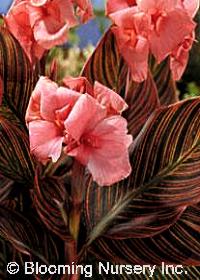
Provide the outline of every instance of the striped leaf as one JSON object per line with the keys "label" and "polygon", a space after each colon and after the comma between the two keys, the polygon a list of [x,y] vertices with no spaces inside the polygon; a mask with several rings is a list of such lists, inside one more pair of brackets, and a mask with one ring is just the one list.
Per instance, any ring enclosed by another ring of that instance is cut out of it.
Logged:
{"label": "striped leaf", "polygon": [[36,260],[40,262],[45,264],[54,263],[54,264],[58,261],[59,257],[55,244],[54,240],[49,233],[45,231],[45,230],[37,219],[33,217],[28,217],[32,220],[29,223],[29,219],[24,216],[20,213],[5,208],[1,206],[0,209],[0,236],[5,240],[9,242],[10,245],[20,253],[26,256],[31,258],[31,260]]}
{"label": "striped leaf", "polygon": [[159,65],[155,63],[155,61],[151,64],[153,64],[152,71],[153,77],[156,84],[160,101],[161,105],[169,105],[175,103],[179,100],[175,82],[172,77],[172,74],[170,68],[169,62],[169,58],[167,58],[161,63]]}
{"label": "striped leaf", "polygon": [[39,176],[36,176],[33,197],[34,206],[36,210],[42,221],[50,231],[52,231],[57,235],[63,240],[69,240],[68,223],[68,218],[67,214],[69,205],[67,193],[65,189],[64,183],[53,177],[45,177],[45,179],[39,179]]}
{"label": "striped leaf", "polygon": [[20,127],[17,123],[6,118],[8,115],[0,111],[0,173],[5,176],[18,182],[22,182],[26,181],[30,185],[33,180],[34,172],[34,167],[30,156],[28,135],[25,133],[24,129]]}
{"label": "striped leaf", "polygon": [[129,130],[135,138],[150,115],[156,108],[160,105],[155,84],[150,73],[149,74],[147,79],[145,82],[138,84],[130,80],[130,74],[127,66],[122,57],[119,53],[116,43],[114,35],[110,29],[109,29],[102,38],[94,52],[88,60],[85,65],[82,71],[81,75],[86,76],[88,80],[92,83],[96,80],[117,92],[117,93],[123,97],[129,106],[124,115],[128,121]]}
{"label": "striped leaf", "polygon": [[24,122],[25,113],[29,100],[32,91],[37,79],[37,71],[33,71],[28,59],[17,41],[9,32],[6,28],[0,26],[0,75],[2,78],[4,86],[3,100],[3,104],[8,106],[21,121]]}
{"label": "striped leaf", "polygon": [[160,265],[162,262],[174,264],[181,264],[187,266],[199,266],[200,262],[200,242],[199,244],[200,236],[200,204],[188,207],[187,209],[178,221],[168,229],[162,233],[149,238],[140,238],[121,240],[117,240],[102,238],[93,244],[92,249],[95,255],[99,258],[121,263],[154,264]]}
{"label": "striped leaf", "polygon": [[13,188],[13,181],[7,178],[0,174],[0,205],[6,200],[8,199],[9,195]]}
{"label": "striped leaf", "polygon": [[[98,238],[103,236],[107,237],[93,243],[93,249],[106,259],[110,258],[115,261],[120,260],[133,263],[154,263],[158,264],[163,261],[188,265],[195,265],[200,264],[200,226],[199,222],[200,214],[199,204],[200,196],[200,98],[188,100],[166,107],[157,110],[150,118],[140,134],[135,141],[132,147],[131,161],[132,165],[132,173],[129,178],[110,187],[97,187],[89,178],[85,203],[85,207],[87,227],[90,228],[90,237],[88,245]],[[128,240],[116,240],[128,238]]]}
{"label": "striped leaf", "polygon": [[6,267],[9,262],[9,255],[10,251],[9,249],[10,249],[6,241],[0,238],[0,279],[3,280],[7,280],[8,278],[7,279],[7,274]]}

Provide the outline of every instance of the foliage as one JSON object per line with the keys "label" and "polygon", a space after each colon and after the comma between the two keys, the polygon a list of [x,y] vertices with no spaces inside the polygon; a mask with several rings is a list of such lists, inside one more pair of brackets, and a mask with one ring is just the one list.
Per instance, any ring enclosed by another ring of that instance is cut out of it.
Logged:
{"label": "foliage", "polygon": [[[199,271],[195,266],[200,265],[200,118],[200,99],[197,95],[199,87],[192,83],[188,84],[189,95],[184,95],[185,100],[179,101],[176,85],[172,77],[168,57],[159,65],[150,57],[147,79],[140,83],[134,82],[131,78],[129,68],[118,50],[115,37],[110,28],[104,35],[95,49],[91,46],[82,51],[76,48],[66,49],[54,48],[33,68],[18,42],[4,27],[0,27],[0,75],[3,81],[3,100],[0,112],[0,258],[0,279],[8,279],[5,267],[9,261],[18,261],[22,267],[25,261],[37,261],[41,264],[87,264],[92,263],[94,270],[99,260],[116,264],[154,264],[158,266],[156,273],[151,279],[163,279],[159,266],[163,263],[187,265],[188,279],[199,278]],[[57,163],[40,164],[29,151],[28,133],[25,121],[25,114],[31,94],[40,75],[47,75],[60,84],[65,76],[76,76],[80,71],[92,84],[97,81],[114,90],[125,100],[129,107],[123,114],[128,122],[128,129],[134,140],[129,152],[132,171],[129,177],[109,187],[99,187],[85,169],[68,157],[61,157]],[[40,279],[79,279],[71,277],[39,275]],[[122,275],[115,276],[109,275],[109,279],[133,279],[132,276]],[[108,275],[97,275],[93,279],[107,279]],[[33,275],[33,279],[38,279],[38,275]],[[142,277],[134,276],[134,280]],[[190,98],[192,94],[196,98]]]}

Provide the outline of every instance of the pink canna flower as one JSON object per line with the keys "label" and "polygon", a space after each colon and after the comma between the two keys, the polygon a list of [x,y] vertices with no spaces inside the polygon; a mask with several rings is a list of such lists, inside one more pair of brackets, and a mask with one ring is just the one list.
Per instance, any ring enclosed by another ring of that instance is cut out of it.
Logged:
{"label": "pink canna flower", "polygon": [[132,77],[136,82],[140,82],[146,79],[147,77],[148,60],[149,50],[148,31],[150,27],[150,22],[148,17],[143,13],[138,11],[136,7],[124,9],[110,15],[110,18],[114,21],[115,25],[112,29],[115,35],[118,47],[120,52],[129,66],[131,71]]}
{"label": "pink canna flower", "polygon": [[[16,0],[14,2],[5,18],[5,21],[10,31],[20,43],[31,62],[35,62],[35,59],[40,59],[44,53],[44,51],[49,49],[56,45],[63,44],[67,39],[67,33],[70,28],[78,24],[78,21],[74,11],[72,0]],[[89,1],[84,5],[84,11],[81,15],[82,19],[84,22],[92,16],[92,7]]]}
{"label": "pink canna flower", "polygon": [[69,116],[65,122],[65,126],[67,133],[69,136],[66,140],[67,144],[65,151],[67,154],[73,156],[84,165],[88,165],[87,166],[92,175],[94,180],[100,185],[110,185],[128,176],[131,171],[131,167],[129,161],[128,148],[132,141],[132,136],[127,134],[127,123],[125,119],[119,116],[106,117],[106,110],[93,98],[86,93],[79,98]]}
{"label": "pink canna flower", "polygon": [[61,44],[65,42],[67,38],[67,32],[69,28],[74,27],[77,23],[74,13],[73,6],[70,0],[53,0],[51,1],[44,1],[43,0],[44,4],[39,6],[38,5],[28,4],[28,8],[30,19],[30,23],[33,30],[34,35],[35,39],[43,48],[48,49],[52,48],[53,46]]}
{"label": "pink canna flower", "polygon": [[[45,163],[50,159],[57,161],[61,154],[62,150],[68,155],[74,157],[89,169],[94,179],[99,185],[110,185],[128,176],[132,170],[129,161],[128,148],[132,141],[132,136],[127,134],[127,121],[119,115],[108,116],[107,106],[103,105],[91,95],[85,92],[79,92],[69,88],[63,87],[58,87],[57,84],[45,77],[41,77],[38,82],[32,94],[26,114],[26,120],[29,131],[31,152],[35,155],[38,160]],[[76,84],[74,78],[71,82],[71,86],[80,88],[80,82],[89,83],[85,78],[78,78]],[[101,85],[97,83],[96,86],[100,92]],[[108,98],[108,103],[112,103]]]}
{"label": "pink canna flower", "polygon": [[73,90],[77,91],[81,93],[86,93],[90,95],[96,99],[101,105],[107,109],[107,115],[111,115],[120,114],[129,107],[126,103],[117,93],[98,82],[96,81],[93,86],[90,84],[88,80],[84,77],[79,77],[77,78],[65,78],[63,81],[64,85],[69,88]]}
{"label": "pink canna flower", "polygon": [[142,0],[128,1],[124,0],[115,2],[109,0],[107,4],[107,13],[114,23],[113,31],[116,37],[117,44],[120,52],[129,66],[131,71],[133,80],[140,82],[147,78],[147,64],[149,51],[151,52],[159,63],[178,48],[190,34],[194,33],[195,24],[192,19],[199,7],[199,1],[195,0],[189,2],[188,0],[169,0],[165,1],[161,0]]}
{"label": "pink canna flower", "polygon": [[142,0],[138,2],[138,8],[142,11],[146,13],[151,19],[151,29],[149,33],[149,37],[150,47],[151,51],[159,63],[164,59],[183,41],[185,37],[193,31],[195,27],[195,24],[184,8],[182,10],[178,5],[178,1],[174,0],[162,1],[164,0],[152,0],[148,1]]}

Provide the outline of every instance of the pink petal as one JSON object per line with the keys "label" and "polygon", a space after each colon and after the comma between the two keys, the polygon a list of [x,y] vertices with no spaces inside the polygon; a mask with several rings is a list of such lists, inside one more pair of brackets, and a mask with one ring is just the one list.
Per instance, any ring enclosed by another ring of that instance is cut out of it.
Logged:
{"label": "pink petal", "polygon": [[67,133],[72,136],[71,137],[77,141],[79,141],[81,136],[85,133],[94,128],[99,121],[103,119],[106,115],[106,110],[102,108],[94,98],[87,94],[82,94],[74,106],[68,117],[64,123]]}
{"label": "pink petal", "polygon": [[82,93],[87,93],[92,96],[93,96],[93,90],[92,86],[87,79],[88,78],[82,77],[75,78],[71,77],[69,78],[64,78],[63,81],[64,85],[69,88],[75,91]]}
{"label": "pink petal", "polygon": [[199,0],[182,0],[183,4],[183,5],[185,8],[187,12],[190,16],[192,19],[195,16],[199,8]]}
{"label": "pink petal", "polygon": [[182,76],[184,72],[187,65],[187,64],[189,57],[189,53],[185,51],[182,51],[180,56],[178,58],[170,56],[170,68],[172,72],[173,79],[175,80],[179,80]]}
{"label": "pink petal", "polygon": [[37,94],[40,94],[40,113],[42,118],[46,120],[54,120],[55,114],[55,98],[58,87],[56,83],[54,82],[53,82],[46,77],[42,76],[39,80],[36,85],[35,91],[40,93]]}
{"label": "pink petal", "polygon": [[178,0],[136,0],[138,6],[141,11],[147,12],[151,13],[157,10],[160,11],[165,11],[165,12],[173,10],[177,5]]}
{"label": "pink petal", "polygon": [[186,37],[182,44],[174,51],[172,53],[170,57],[170,66],[174,80],[179,80],[183,74],[187,65],[187,64],[189,57],[189,51],[192,47],[195,37],[195,33],[193,32],[191,35]]}
{"label": "pink petal", "polygon": [[39,59],[43,56],[44,52],[44,49],[40,46],[38,46],[38,45],[34,38],[32,28],[31,28],[29,15],[27,7],[27,1],[16,1],[12,6],[9,11],[6,17],[5,16],[5,21],[7,26],[10,31],[19,42],[30,61],[31,63],[35,62],[35,59]]}
{"label": "pink petal", "polygon": [[148,60],[149,48],[149,44],[147,39],[143,37],[137,36],[135,38],[135,42],[134,46],[130,45],[128,37],[122,32],[124,31],[119,28],[114,28],[112,29],[116,37],[117,42],[119,50],[126,62],[130,68],[131,73],[133,80],[137,82],[141,82],[147,78]]}
{"label": "pink petal", "polygon": [[26,2],[24,1],[19,4],[15,6],[14,5],[5,18],[6,25],[7,27],[14,36],[19,42],[29,59],[30,60],[32,60],[32,53],[31,55],[33,40],[33,36],[32,31],[30,27],[30,25],[28,13],[26,7]]}
{"label": "pink petal", "polygon": [[[53,121],[55,121],[56,115],[58,111],[68,107],[68,111],[69,113],[71,109],[74,104],[77,100],[79,98],[80,94],[76,92],[66,88],[62,87],[58,88],[57,84],[54,82],[45,77],[41,77],[38,82],[37,84],[37,88],[41,93],[41,104],[40,109],[41,117],[46,120]],[[62,112],[59,117],[64,116]]]}
{"label": "pink petal", "polygon": [[51,31],[51,27],[55,26],[54,25],[54,23],[48,22],[48,26],[45,21],[39,21],[41,22],[37,22],[34,27],[34,35],[35,39],[39,45],[40,44],[43,48],[48,49],[49,49],[55,46],[56,45],[60,45],[66,42],[67,40],[67,33],[69,28],[67,24],[63,25],[61,28],[54,32]]}
{"label": "pink petal", "polygon": [[183,41],[185,37],[193,31],[195,27],[195,24],[184,11],[178,10],[176,10],[169,13],[160,21],[158,29],[152,31],[149,37],[150,43],[150,47],[153,54],[159,63],[160,62],[165,58]]}
{"label": "pink petal", "polygon": [[92,136],[97,138],[102,146],[96,149],[94,148],[89,158],[87,166],[92,175],[94,180],[101,186],[106,185],[110,185],[115,183],[125,178],[130,175],[131,169],[129,159],[128,148],[132,141],[132,136],[127,134],[127,123],[125,119],[120,116],[115,116],[102,120],[91,133]]}
{"label": "pink petal", "polygon": [[108,114],[119,114],[121,113],[128,108],[128,106],[122,97],[112,90],[96,81],[94,85],[94,98],[96,98],[99,103],[107,108]]}
{"label": "pink petal", "polygon": [[28,123],[32,121],[39,120],[41,119],[40,107],[41,105],[41,84],[46,82],[44,77],[41,77],[37,83],[34,90],[31,95],[25,117],[26,123]]}
{"label": "pink petal", "polygon": [[61,155],[63,138],[62,132],[55,124],[47,121],[42,121],[38,120],[40,121],[33,121],[29,123],[29,128],[30,146],[31,152],[36,156],[38,160],[44,163],[50,158],[52,158],[52,162],[56,162]]}
{"label": "pink petal", "polygon": [[129,7],[134,6],[136,5],[136,1],[134,0],[118,0],[112,1],[114,0],[108,0],[106,4],[106,15],[109,15],[110,14],[118,11]]}
{"label": "pink petal", "polygon": [[29,0],[31,5],[38,7],[43,6],[50,0]]}
{"label": "pink petal", "polygon": [[[132,8],[128,8],[121,10],[120,10],[114,13],[110,14],[110,17],[113,22],[118,26],[127,29],[134,29],[136,20],[135,16],[136,17],[138,17],[138,11],[137,7],[130,7]],[[144,13],[139,13],[140,21],[141,21],[144,16]],[[146,29],[146,26],[145,27]]]}
{"label": "pink petal", "polygon": [[70,0],[54,0],[50,1],[47,1],[45,5],[41,5],[40,7],[36,7],[33,5],[28,5],[27,7],[29,11],[30,17],[30,22],[32,27],[34,27],[37,23],[41,21],[45,22],[46,26],[50,33],[56,32],[60,29],[66,24],[69,28],[74,26],[78,23],[75,17],[74,13],[74,9],[72,4]]}
{"label": "pink petal", "polygon": [[74,9],[73,5],[71,0],[54,0],[53,3],[55,5],[59,8],[60,13],[60,17],[61,21],[62,21],[68,25],[68,29],[69,28],[76,26],[78,23],[78,22],[75,16]]}
{"label": "pink petal", "polygon": [[93,12],[93,8],[90,0],[73,0],[74,3],[78,6],[77,9],[77,15],[79,16],[82,23],[85,23],[94,16]]}
{"label": "pink petal", "polygon": [[69,148],[69,147],[64,148],[64,151],[68,156],[75,157],[77,161],[79,161],[82,165],[86,166],[88,164],[90,157],[90,156],[93,151],[92,147],[84,145],[78,145],[74,147],[76,148],[70,149]]}

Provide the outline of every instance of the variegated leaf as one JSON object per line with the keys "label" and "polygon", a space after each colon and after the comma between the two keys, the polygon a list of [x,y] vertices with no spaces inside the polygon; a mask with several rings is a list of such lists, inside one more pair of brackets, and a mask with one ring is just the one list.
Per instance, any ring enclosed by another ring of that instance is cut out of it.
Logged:
{"label": "variegated leaf", "polygon": [[[105,257],[114,260],[123,260],[140,263],[154,263],[158,264],[165,261],[190,265],[200,264],[200,245],[199,241],[200,233],[199,220],[200,214],[199,210],[200,190],[200,99],[188,100],[166,107],[157,110],[150,118],[142,131],[135,141],[132,147],[132,153],[130,158],[132,165],[132,172],[129,178],[110,187],[98,187],[89,178],[85,205],[87,226],[90,227],[90,235],[89,244],[96,240],[93,246]],[[106,236],[106,239],[95,240],[102,235]],[[116,239],[128,239],[120,241]]]}

